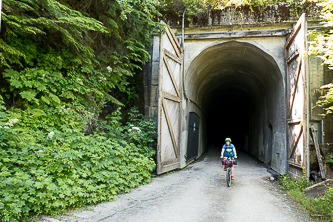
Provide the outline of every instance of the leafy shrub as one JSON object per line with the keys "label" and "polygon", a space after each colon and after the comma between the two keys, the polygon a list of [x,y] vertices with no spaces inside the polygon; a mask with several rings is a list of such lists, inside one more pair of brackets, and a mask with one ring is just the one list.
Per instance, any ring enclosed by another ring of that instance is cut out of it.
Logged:
{"label": "leafy shrub", "polygon": [[301,191],[296,189],[297,190],[291,190],[287,192],[290,197],[294,200],[299,203],[308,211],[310,215],[318,221],[332,221],[333,219],[333,192],[332,188],[328,188],[322,196],[315,198],[310,198],[305,196],[304,192]]}
{"label": "leafy shrub", "polygon": [[309,212],[311,216],[321,221],[333,221],[333,188],[328,188],[322,196],[316,198],[312,198],[306,197],[303,191],[305,188],[311,186],[313,183],[310,181],[306,180],[305,174],[303,172],[303,176],[297,180],[289,175],[289,174],[281,176],[278,181],[279,184],[283,190],[287,191],[287,194],[294,200],[299,203]]}
{"label": "leafy shrub", "polygon": [[312,182],[307,180],[304,172],[303,171],[303,175],[301,178],[297,178],[297,176],[294,177],[290,176],[290,174],[283,175],[279,177],[278,182],[282,189],[288,191],[293,190],[297,190],[302,191],[307,187],[311,186],[314,183]]}
{"label": "leafy shrub", "polygon": [[[32,214],[56,214],[70,207],[77,207],[111,200],[115,198],[117,193],[128,192],[132,188],[150,181],[155,164],[151,158],[152,148],[147,145],[146,139],[142,139],[139,132],[128,132],[128,127],[117,124],[111,125],[104,123],[108,131],[98,131],[90,135],[85,135],[81,130],[83,118],[72,108],[65,108],[60,106],[38,110],[28,109],[20,112],[16,109],[5,112],[2,106],[0,129],[0,221],[17,221]],[[137,118],[132,120],[143,127],[153,124],[139,115],[136,110],[132,112]],[[148,132],[149,128],[142,127],[140,131],[144,135],[152,135],[154,131]],[[119,132],[122,136],[108,132]]]}
{"label": "leafy shrub", "polygon": [[[32,214],[55,214],[67,208],[92,204],[114,199],[117,193],[127,192],[132,188],[141,184],[148,183],[155,164],[151,158],[154,154],[151,144],[154,134],[153,123],[135,110],[129,113],[128,123],[122,123],[120,110],[102,119],[100,114],[125,106],[130,108],[137,96],[137,83],[141,78],[135,76],[149,58],[148,47],[151,41],[151,32],[157,31],[163,26],[154,18],[160,15],[156,8],[157,0],[151,0],[142,2],[130,1],[125,4],[121,1],[97,1],[87,6],[85,1],[80,2],[72,0],[59,1],[53,0],[42,1],[28,0],[24,1],[6,0],[3,5],[3,18],[0,36],[0,199],[0,221],[18,221]],[[108,105],[108,110],[103,109]]]}

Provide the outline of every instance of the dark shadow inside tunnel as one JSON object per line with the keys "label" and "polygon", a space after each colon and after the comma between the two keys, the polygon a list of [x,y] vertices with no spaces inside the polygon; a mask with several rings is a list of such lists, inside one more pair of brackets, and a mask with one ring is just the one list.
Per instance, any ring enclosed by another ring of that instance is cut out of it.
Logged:
{"label": "dark shadow inside tunnel", "polygon": [[[253,146],[250,142],[257,139],[252,138],[255,131],[255,135],[260,135],[260,127],[266,118],[266,113],[264,108],[266,103],[266,92],[260,81],[254,76],[248,73],[244,73],[239,71],[234,71],[232,72],[222,73],[218,76],[218,80],[214,80],[214,87],[212,86],[204,95],[202,104],[205,111],[207,126],[206,124],[207,147],[210,149],[221,149],[222,146],[226,137],[230,137],[237,149],[255,156],[262,155]],[[266,163],[270,163],[270,157],[267,157],[263,159]]]}
{"label": "dark shadow inside tunnel", "polygon": [[190,112],[197,112],[200,117],[202,126],[201,138],[203,149],[221,149],[226,137],[230,137],[237,149],[247,153],[261,161],[272,166],[280,172],[284,172],[282,160],[285,154],[284,150],[285,146],[285,121],[284,123],[285,108],[284,87],[281,72],[275,60],[265,52],[252,44],[242,42],[230,41],[207,48],[193,60],[186,75],[189,80],[187,87],[190,97],[194,98],[200,108],[199,111],[193,104],[189,109]]}
{"label": "dark shadow inside tunnel", "polygon": [[211,103],[206,107],[207,121],[207,140],[208,148],[215,149],[220,149],[224,143],[224,139],[228,137],[232,138],[232,143],[239,149],[243,150],[249,134],[249,124],[250,118],[254,111],[254,105],[251,101],[251,98],[244,92],[240,90],[230,89],[232,88],[227,88],[216,94],[214,99],[215,103]]}

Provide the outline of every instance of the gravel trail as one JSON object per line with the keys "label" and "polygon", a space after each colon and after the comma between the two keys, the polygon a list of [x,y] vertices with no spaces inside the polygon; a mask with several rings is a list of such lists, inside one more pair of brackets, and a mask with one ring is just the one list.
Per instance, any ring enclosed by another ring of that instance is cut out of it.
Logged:
{"label": "gravel trail", "polygon": [[270,175],[264,167],[259,164],[253,159],[245,154],[240,153],[238,160],[239,164],[235,169],[235,179],[229,188],[226,186],[225,175],[221,165],[218,152],[211,151],[204,159],[192,164],[184,169],[171,174],[154,178],[150,184],[134,189],[130,194],[120,194],[115,201],[94,206],[71,212],[64,216],[53,218],[47,217],[43,217],[41,221],[50,222],[56,222],[60,221],[69,222],[77,222],[81,221],[88,222],[168,222],[201,222],[219,221],[228,222],[256,221],[273,222],[277,221],[289,222],[301,222],[314,221],[302,210],[271,182],[267,180]]}

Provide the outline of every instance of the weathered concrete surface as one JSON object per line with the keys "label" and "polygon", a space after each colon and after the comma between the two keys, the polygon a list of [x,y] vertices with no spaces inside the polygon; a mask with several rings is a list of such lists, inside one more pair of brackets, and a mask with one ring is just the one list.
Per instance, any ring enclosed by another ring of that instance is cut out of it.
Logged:
{"label": "weathered concrete surface", "polygon": [[313,221],[304,211],[300,210],[296,204],[283,194],[274,184],[263,178],[268,178],[270,175],[265,168],[257,164],[257,162],[244,154],[239,154],[239,164],[236,168],[235,180],[230,188],[226,187],[225,174],[220,163],[219,154],[217,150],[209,153],[202,161],[197,162],[182,170],[169,175],[154,178],[150,184],[138,188],[127,194],[120,195],[118,199],[112,202],[98,205],[82,211],[75,211],[66,216],[57,219],[45,217],[42,221],[69,221],[67,222],[86,221],[92,222],[103,221],[122,222],[126,221],[146,222],[179,221],[184,222],[189,221],[193,222],[198,221],[291,221]]}
{"label": "weathered concrete surface", "polygon": [[[186,15],[185,26],[188,27],[199,27],[234,26],[244,26],[259,25],[282,23],[290,23],[295,22],[302,13],[306,13],[310,20],[318,20],[318,16],[320,13],[320,8],[316,6],[315,2],[300,5],[299,2],[291,2],[288,4],[282,2],[279,4],[268,4],[264,6],[244,6],[238,7],[232,6],[221,9],[207,9],[205,12],[190,16]],[[168,10],[164,16],[164,20],[169,25],[174,27],[181,25],[181,13],[177,14],[174,10]],[[183,8],[178,9],[182,12]]]}

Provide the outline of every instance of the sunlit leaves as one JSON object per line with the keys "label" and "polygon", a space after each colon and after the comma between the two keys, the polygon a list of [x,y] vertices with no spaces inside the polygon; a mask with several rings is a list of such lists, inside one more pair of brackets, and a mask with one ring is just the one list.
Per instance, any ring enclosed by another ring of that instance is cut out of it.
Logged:
{"label": "sunlit leaves", "polygon": [[[310,55],[316,55],[323,60],[323,65],[326,65],[329,69],[333,70],[333,10],[333,0],[315,0],[320,8],[321,6],[321,14],[320,16],[323,20],[322,24],[324,28],[319,30],[310,31],[308,36],[311,41],[310,43],[309,52]],[[329,114],[333,113],[333,85],[332,83],[322,86],[321,89],[324,93],[323,95],[317,103],[317,106],[324,108],[325,112],[323,115],[324,117]]]}
{"label": "sunlit leaves", "polygon": [[29,102],[33,100],[36,96],[37,93],[35,91],[31,90],[29,91],[24,91],[20,93],[19,93],[22,97],[23,99],[27,99]]}
{"label": "sunlit leaves", "polygon": [[135,9],[137,7],[141,8],[144,13],[149,17],[153,17],[155,15],[151,13],[151,12],[155,10],[156,6],[159,6],[160,2],[159,0],[117,0],[118,4],[120,5],[122,10],[121,15],[122,19],[127,19],[127,16],[131,16],[130,15]]}

